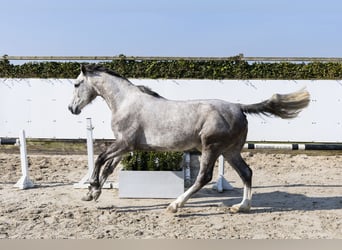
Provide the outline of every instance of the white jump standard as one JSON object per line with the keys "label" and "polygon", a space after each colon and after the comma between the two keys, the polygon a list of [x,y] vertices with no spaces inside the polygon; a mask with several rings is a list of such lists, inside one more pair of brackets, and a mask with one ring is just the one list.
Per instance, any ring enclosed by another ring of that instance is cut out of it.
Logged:
{"label": "white jump standard", "polygon": [[26,142],[25,131],[23,130],[21,130],[19,134],[19,145],[20,149],[21,165],[22,176],[14,186],[20,189],[26,189],[34,187],[34,185],[29,176],[28,163],[27,155]]}
{"label": "white jump standard", "polygon": [[[77,183],[76,183],[72,186],[75,188],[88,188],[91,175],[94,169],[94,158],[93,139],[93,131],[94,127],[92,125],[91,118],[87,118],[86,120],[87,138],[87,147],[88,167],[88,171],[86,175]],[[113,188],[113,184],[111,183],[105,183],[103,187],[104,188]]]}
{"label": "white jump standard", "polygon": [[218,164],[218,177],[217,181],[213,186],[212,188],[216,190],[221,193],[222,192],[225,190],[232,190],[235,188],[225,179],[224,174],[224,157],[221,155],[218,159],[219,163]]}

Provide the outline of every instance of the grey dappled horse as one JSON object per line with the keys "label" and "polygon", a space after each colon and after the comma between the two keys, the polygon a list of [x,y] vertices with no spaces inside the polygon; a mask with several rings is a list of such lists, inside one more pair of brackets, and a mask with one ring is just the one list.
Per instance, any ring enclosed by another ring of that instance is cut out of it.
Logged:
{"label": "grey dappled horse", "polygon": [[[104,99],[112,112],[111,128],[117,140],[98,156],[90,181],[89,191],[83,200],[97,200],[101,193],[101,189],[106,180],[120,161],[123,154],[134,150],[155,151],[185,151],[197,148],[202,153],[199,173],[195,182],[188,190],[169,205],[167,211],[176,212],[178,208],[182,207],[189,198],[212,179],[213,167],[218,157],[222,155],[238,173],[244,184],[243,200],[230,208],[231,212],[248,212],[251,207],[251,193],[252,171],[242,158],[240,153],[246,140],[247,130],[247,124],[246,113],[255,114],[274,115],[285,119],[296,117],[299,112],[309,104],[310,97],[308,92],[304,90],[286,95],[275,94],[268,100],[255,104],[247,105],[217,100],[204,100],[174,101],[163,98],[146,87],[133,85],[129,80],[102,66],[93,64],[81,67],[81,72],[75,82],[73,99],[68,109],[74,114],[80,114],[81,110],[99,95]],[[100,177],[100,170],[104,164],[104,168]]]}

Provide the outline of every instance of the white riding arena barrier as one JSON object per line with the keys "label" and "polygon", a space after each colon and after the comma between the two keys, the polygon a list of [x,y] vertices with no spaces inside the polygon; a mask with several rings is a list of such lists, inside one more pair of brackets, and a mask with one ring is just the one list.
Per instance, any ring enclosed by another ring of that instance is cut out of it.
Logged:
{"label": "white riding arena barrier", "polygon": [[[331,112],[342,109],[342,82],[338,80],[233,80],[214,80],[178,79],[174,80],[156,79],[130,79],[135,85],[146,85],[164,97],[173,100],[210,99],[217,99],[248,104],[262,101],[269,98],[274,93],[284,94],[298,90],[306,86],[311,96],[311,101],[308,107],[300,113],[299,117],[293,120],[285,120],[253,115],[248,115],[249,130],[246,141],[255,142],[295,142],[342,143],[342,112]],[[114,139],[110,128],[111,114],[107,104],[99,97],[79,115],[75,117],[66,109],[71,100],[74,79],[10,79],[0,78],[0,107],[12,107],[0,109],[0,137],[16,137],[19,130],[24,128],[29,138],[42,138],[75,139],[84,138],[84,132],[81,128],[85,126],[86,118],[91,116],[93,124],[96,128],[95,139]]]}

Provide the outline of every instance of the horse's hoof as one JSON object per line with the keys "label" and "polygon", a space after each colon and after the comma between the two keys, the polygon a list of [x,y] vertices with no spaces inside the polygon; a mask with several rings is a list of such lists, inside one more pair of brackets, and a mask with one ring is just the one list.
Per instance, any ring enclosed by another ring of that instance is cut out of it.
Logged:
{"label": "horse's hoof", "polygon": [[95,190],[95,192],[94,190],[92,194],[94,201],[97,201],[99,197],[101,194],[101,190]]}
{"label": "horse's hoof", "polygon": [[242,206],[239,204],[235,205],[233,205],[229,210],[229,212],[233,214],[240,213],[246,213],[250,212],[250,206]]}
{"label": "horse's hoof", "polygon": [[94,198],[93,197],[91,194],[87,194],[87,195],[82,197],[81,200],[84,201],[90,201]]}
{"label": "horse's hoof", "polygon": [[171,203],[167,208],[166,211],[170,213],[176,213],[178,209],[177,210],[177,206]]}
{"label": "horse's hoof", "polygon": [[239,212],[239,208],[235,206],[233,206],[229,208],[229,213],[234,214],[238,213]]}

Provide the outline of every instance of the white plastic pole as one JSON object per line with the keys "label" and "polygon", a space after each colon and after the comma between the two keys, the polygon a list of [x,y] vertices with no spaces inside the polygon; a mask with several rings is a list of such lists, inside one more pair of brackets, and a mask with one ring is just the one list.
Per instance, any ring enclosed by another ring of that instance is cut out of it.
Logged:
{"label": "white plastic pole", "polygon": [[[94,158],[93,139],[93,128],[91,118],[86,118],[87,139],[87,147],[88,167],[88,171],[86,175],[77,183],[73,184],[74,188],[88,188],[90,179],[94,169]],[[113,187],[112,183],[105,183],[102,188],[113,188]]]}
{"label": "white plastic pole", "polygon": [[27,154],[26,143],[25,131],[23,130],[21,130],[19,134],[19,144],[20,148],[21,164],[22,175],[18,182],[14,185],[14,187],[18,187],[20,189],[25,189],[34,187],[34,185],[32,181],[31,181],[29,177],[28,164]]}
{"label": "white plastic pole", "polygon": [[218,179],[216,183],[211,187],[219,192],[223,192],[225,190],[232,190],[234,189],[232,185],[224,178],[224,158],[222,155],[219,157],[218,174]]}
{"label": "white plastic pole", "polygon": [[94,168],[94,157],[93,140],[93,129],[94,129],[92,125],[91,118],[88,118],[86,119],[87,123],[87,146],[88,164],[88,179],[90,179],[92,173]]}
{"label": "white plastic pole", "polygon": [[87,137],[86,139],[87,143],[87,147],[88,167],[88,171],[86,175],[77,183],[74,184],[74,188],[87,188],[89,185],[89,181],[94,168],[94,159],[93,140],[93,129],[94,129],[92,125],[91,118],[86,118],[86,123]]}

